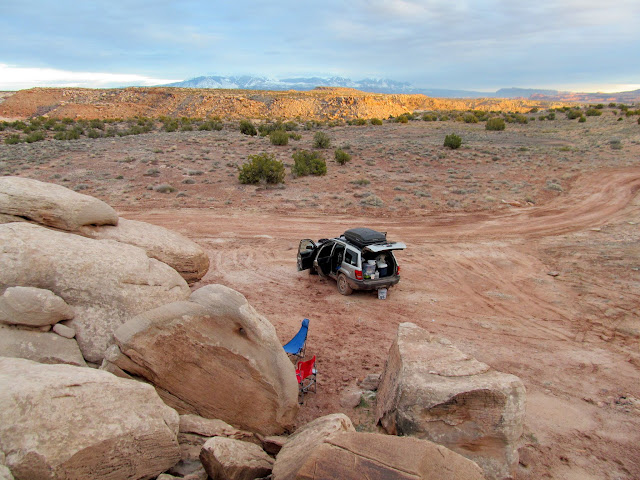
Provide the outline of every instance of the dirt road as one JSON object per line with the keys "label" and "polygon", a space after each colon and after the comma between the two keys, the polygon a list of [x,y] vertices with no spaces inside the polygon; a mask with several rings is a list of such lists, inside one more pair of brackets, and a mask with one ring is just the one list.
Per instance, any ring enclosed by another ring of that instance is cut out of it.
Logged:
{"label": "dirt road", "polygon": [[[352,417],[360,430],[375,429],[371,408],[353,408],[348,401],[358,389],[357,382],[368,373],[380,373],[399,322],[411,321],[454,342],[458,347],[499,370],[520,376],[527,388],[527,414],[518,478],[640,478],[640,364],[638,304],[640,299],[639,244],[640,203],[637,194],[640,187],[640,168],[609,171],[581,178],[567,197],[540,207],[517,208],[494,214],[458,214],[389,219],[303,214],[276,215],[232,210],[192,209],[121,212],[124,217],[147,221],[180,231],[206,247],[212,261],[210,270],[200,284],[223,283],[243,293],[255,308],[273,322],[283,343],[295,333],[304,317],[311,319],[307,352],[318,356],[319,380],[318,394],[309,396],[299,416],[300,425],[323,414],[341,411]],[[402,280],[383,301],[366,292],[341,297],[334,283],[295,269],[298,240],[338,235],[353,226],[366,226],[387,231],[389,238],[404,241],[409,247],[397,255],[402,267]]]}

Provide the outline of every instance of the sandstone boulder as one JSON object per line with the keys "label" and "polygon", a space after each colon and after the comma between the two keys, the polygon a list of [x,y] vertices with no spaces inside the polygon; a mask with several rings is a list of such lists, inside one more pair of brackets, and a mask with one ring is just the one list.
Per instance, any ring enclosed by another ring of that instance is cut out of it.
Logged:
{"label": "sandstone boulder", "polygon": [[220,419],[242,429],[266,435],[279,433],[290,428],[298,409],[297,397],[298,389],[294,368],[284,351],[276,335],[275,329],[267,319],[257,313],[240,293],[221,285],[208,285],[195,291],[188,301],[176,302],[142,313],[120,327],[115,333],[115,340],[120,350],[111,351],[102,368],[110,369],[109,363],[127,374],[143,378],[154,384],[165,401],[183,414],[192,413],[209,418]]}
{"label": "sandstone boulder", "polygon": [[189,283],[193,283],[201,279],[206,273],[209,267],[209,258],[201,247],[186,237],[176,232],[171,231],[165,228],[148,223],[120,218],[117,226],[88,226],[78,229],[81,235],[100,240],[107,239],[137,246],[145,250],[147,255],[171,266]]}
{"label": "sandstone boulder", "polygon": [[342,415],[331,415],[313,421],[292,435],[278,455],[273,468],[272,480],[314,479],[334,478],[343,480],[369,478],[377,478],[405,480],[448,480],[453,479],[480,480],[484,478],[481,470],[475,463],[444,447],[425,440],[379,434],[355,432],[349,420]]}
{"label": "sandstone boulder", "polygon": [[178,413],[163,403],[152,387],[140,382],[121,379],[100,370],[63,365],[45,365],[22,359],[0,358],[0,449],[6,453],[6,463],[17,480],[30,480],[72,478],[110,479],[129,478],[154,478],[177,462],[179,458],[177,438],[178,426]]}
{"label": "sandstone boulder", "polygon": [[6,289],[0,299],[0,323],[22,325],[36,327],[36,326],[53,325],[63,320],[72,319],[74,315],[74,311],[64,300],[48,290],[31,287],[15,286]]}
{"label": "sandstone boulder", "polygon": [[118,221],[118,216],[114,209],[104,202],[93,197],[75,192],[63,186],[20,177],[0,177],[0,213],[7,215],[22,217],[44,225],[69,231],[73,231],[84,225],[116,225]]}
{"label": "sandstone boulder", "polygon": [[32,360],[40,363],[53,364],[60,363],[86,367],[87,365],[75,340],[62,337],[55,333],[21,329],[0,326],[0,356],[5,357],[22,358]]}
{"label": "sandstone boulder", "polygon": [[399,327],[397,337],[390,350],[378,391],[377,418],[388,433],[399,435],[408,435],[429,440],[445,446],[474,461],[483,468],[488,479],[511,478],[518,463],[517,442],[521,435],[525,410],[525,388],[518,377],[493,370],[488,366],[459,351],[448,340],[435,337],[412,323],[401,323]]}
{"label": "sandstone boulder", "polygon": [[180,425],[179,429],[180,433],[192,433],[211,438],[217,436],[222,436],[238,440],[250,440],[256,437],[250,432],[236,429],[224,421],[217,419],[210,419],[191,414],[180,415]]}
{"label": "sandstone boulder", "polygon": [[72,328],[62,323],[57,323],[57,324],[53,326],[52,330],[57,334],[65,338],[66,338],[70,339],[75,337],[75,330]]}
{"label": "sandstone boulder", "polygon": [[270,475],[274,460],[258,446],[254,444],[223,437],[213,437],[205,443],[200,454],[200,459],[209,477],[214,479],[237,480],[252,480]]}
{"label": "sandstone boulder", "polygon": [[309,455],[310,451],[324,443],[326,439],[338,433],[351,432],[355,432],[355,429],[350,419],[345,414],[331,414],[315,419],[296,431],[287,441],[279,452],[273,467],[273,480],[279,480],[292,479],[296,478],[297,472],[305,463]]}
{"label": "sandstone boulder", "polygon": [[199,461],[199,457],[202,447],[210,438],[218,436],[260,444],[260,440],[251,432],[236,429],[227,423],[217,419],[209,419],[191,414],[180,415],[180,425],[178,439],[181,451],[181,460],[188,462],[195,460]]}
{"label": "sandstone boulder", "polygon": [[12,286],[30,286],[49,290],[61,298],[74,309],[75,315],[69,324],[76,332],[76,338],[85,359],[92,362],[100,362],[116,328],[137,314],[170,302],[188,298],[190,292],[187,284],[177,272],[162,262],[149,258],[142,249],[112,241],[98,241],[67,233],[55,231],[29,223],[9,223],[0,225],[0,291]]}

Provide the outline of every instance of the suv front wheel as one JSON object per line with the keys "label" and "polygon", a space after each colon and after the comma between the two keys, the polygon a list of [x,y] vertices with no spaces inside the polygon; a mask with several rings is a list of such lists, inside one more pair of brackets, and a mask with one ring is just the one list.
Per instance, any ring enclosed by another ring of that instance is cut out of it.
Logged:
{"label": "suv front wheel", "polygon": [[346,275],[341,273],[338,277],[337,280],[337,288],[340,294],[345,295],[350,295],[353,291],[349,284],[347,280]]}

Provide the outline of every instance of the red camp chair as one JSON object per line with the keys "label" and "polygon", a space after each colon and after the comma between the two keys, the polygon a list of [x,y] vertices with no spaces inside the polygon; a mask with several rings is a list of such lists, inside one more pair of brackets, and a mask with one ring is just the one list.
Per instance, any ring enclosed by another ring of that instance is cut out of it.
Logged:
{"label": "red camp chair", "polygon": [[309,392],[312,387],[315,394],[316,390],[316,377],[317,373],[315,365],[316,358],[315,354],[310,360],[304,361],[299,361],[296,368],[296,375],[299,386],[299,403],[302,404],[305,393]]}

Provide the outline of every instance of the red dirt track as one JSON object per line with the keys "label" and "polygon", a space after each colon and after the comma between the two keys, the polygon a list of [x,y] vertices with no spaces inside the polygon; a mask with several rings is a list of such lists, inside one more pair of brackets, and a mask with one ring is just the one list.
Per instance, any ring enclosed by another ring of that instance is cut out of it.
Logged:
{"label": "red dirt track", "polygon": [[[344,412],[364,431],[375,428],[372,409],[351,407],[348,394],[358,391],[357,382],[369,373],[380,373],[399,323],[409,321],[451,340],[457,347],[499,370],[519,376],[527,387],[527,411],[518,478],[607,479],[640,477],[640,355],[638,307],[640,296],[638,225],[640,221],[640,167],[586,173],[578,178],[568,193],[540,206],[487,212],[438,214],[415,217],[378,218],[292,212],[288,214],[242,210],[196,208],[152,210],[133,208],[119,212],[126,218],[146,221],[184,233],[208,250],[211,260],[211,270],[197,286],[218,282],[242,292],[252,305],[274,324],[283,343],[293,336],[305,316],[310,319],[307,354],[318,356],[319,392],[307,396],[298,418],[299,425],[327,413]],[[365,226],[389,232],[388,238],[405,242],[409,247],[396,255],[402,267],[402,280],[383,301],[370,292],[341,297],[334,282],[296,271],[296,252],[299,239],[340,235],[346,228]]]}

